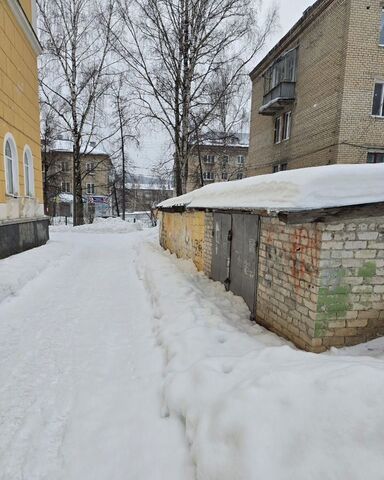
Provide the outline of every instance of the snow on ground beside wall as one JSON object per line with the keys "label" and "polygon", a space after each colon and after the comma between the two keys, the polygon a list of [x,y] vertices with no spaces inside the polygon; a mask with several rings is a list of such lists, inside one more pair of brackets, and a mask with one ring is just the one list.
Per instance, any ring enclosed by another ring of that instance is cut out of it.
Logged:
{"label": "snow on ground beside wall", "polygon": [[290,170],[271,174],[252,177],[241,180],[211,184],[199,189],[178,197],[172,198],[160,203],[160,207],[185,206],[189,208],[264,209],[271,211],[288,211],[325,208],[372,203],[384,201],[384,164],[361,164],[359,165],[336,165]]}
{"label": "snow on ground beside wall", "polygon": [[143,229],[141,222],[131,223],[127,222],[118,217],[115,218],[112,217],[108,218],[95,218],[93,224],[87,224],[75,227],[71,225],[61,225],[49,227],[52,232],[73,233],[130,233],[139,231]]}
{"label": "snow on ground beside wall", "polygon": [[127,234],[82,234],[71,228],[72,233],[53,232],[49,245],[0,261],[0,285],[4,286],[0,308],[0,480],[255,480],[384,480],[384,339],[319,355],[299,351],[286,341],[249,321],[249,311],[242,300],[196,271],[192,263],[177,259],[157,246],[157,229]]}
{"label": "snow on ground beside wall", "polygon": [[196,272],[191,264],[159,251],[157,246],[141,246],[140,260],[137,264],[150,294],[154,309],[158,342],[164,347],[168,363],[164,394],[164,409],[172,416],[180,416],[184,421],[198,480],[212,479],[325,480],[382,480],[384,476],[384,339],[354,348],[317,355],[299,351],[281,339],[248,321],[249,313],[243,301]]}

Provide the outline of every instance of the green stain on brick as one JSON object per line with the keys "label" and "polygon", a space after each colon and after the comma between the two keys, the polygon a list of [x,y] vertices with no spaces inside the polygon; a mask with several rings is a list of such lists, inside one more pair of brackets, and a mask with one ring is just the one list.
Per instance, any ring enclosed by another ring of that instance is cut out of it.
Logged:
{"label": "green stain on brick", "polygon": [[345,314],[349,308],[349,295],[351,291],[351,286],[341,286],[342,281],[345,276],[345,269],[341,269],[329,275],[328,280],[331,285],[326,287],[321,287],[319,290],[317,311],[318,315],[315,324],[315,338],[323,337],[328,327],[328,322],[335,319],[336,314],[341,315]]}
{"label": "green stain on brick", "polygon": [[370,278],[376,275],[376,263],[374,262],[367,262],[359,269],[358,274],[358,276],[365,278]]}

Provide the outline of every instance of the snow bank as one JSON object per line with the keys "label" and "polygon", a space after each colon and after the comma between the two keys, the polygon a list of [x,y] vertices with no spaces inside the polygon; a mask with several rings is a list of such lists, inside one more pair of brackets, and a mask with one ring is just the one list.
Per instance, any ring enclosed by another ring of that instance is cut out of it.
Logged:
{"label": "snow bank", "polygon": [[130,233],[142,230],[142,225],[138,222],[134,223],[130,223],[123,221],[120,217],[114,218],[109,218],[104,219],[100,218],[96,218],[92,224],[87,224],[75,227],[64,225],[50,227],[50,230],[54,232],[86,233],[114,233],[121,234]]}
{"label": "snow bank", "polygon": [[159,344],[165,348],[167,363],[164,393],[164,412],[182,418],[196,468],[196,479],[246,480],[257,479],[280,480],[382,480],[384,471],[384,410],[382,406],[384,395],[384,338],[374,342],[371,358],[369,346],[317,355],[303,352],[257,325],[249,323],[249,311],[242,300],[197,272],[191,263],[178,260],[153,245],[141,245],[137,266],[149,292],[155,313],[155,330]]}
{"label": "snow bank", "polygon": [[160,209],[175,206],[184,206],[190,208],[212,208],[265,209],[269,211],[289,211],[325,208],[372,203],[384,201],[384,164],[363,164],[359,165],[337,165],[299,169],[258,176],[236,181],[211,184],[182,196],[169,199],[159,204]]}
{"label": "snow bank", "polygon": [[[64,259],[68,258],[69,252],[69,247],[61,245],[55,242],[49,241],[47,245],[37,248],[0,260],[0,302],[11,296],[16,295],[21,288],[39,275],[50,266],[56,266]],[[41,297],[43,302],[44,295],[43,291]]]}

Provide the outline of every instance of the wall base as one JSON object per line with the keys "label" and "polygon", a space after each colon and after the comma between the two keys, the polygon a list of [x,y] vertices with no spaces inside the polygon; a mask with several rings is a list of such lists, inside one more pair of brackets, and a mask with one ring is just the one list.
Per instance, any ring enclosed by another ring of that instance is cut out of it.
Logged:
{"label": "wall base", "polygon": [[2,259],[21,252],[46,244],[49,238],[49,218],[39,218],[39,219],[16,221],[9,222],[0,224],[0,259]]}

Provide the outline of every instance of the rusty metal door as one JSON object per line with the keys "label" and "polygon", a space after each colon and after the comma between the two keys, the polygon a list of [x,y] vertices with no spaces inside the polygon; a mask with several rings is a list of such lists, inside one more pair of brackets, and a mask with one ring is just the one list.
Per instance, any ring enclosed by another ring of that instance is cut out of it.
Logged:
{"label": "rusty metal door", "polygon": [[226,284],[228,282],[229,274],[230,257],[231,249],[230,237],[231,233],[232,219],[230,214],[215,213],[213,217],[213,234],[212,257],[212,266],[211,275],[213,280]]}
{"label": "rusty metal door", "polygon": [[255,311],[257,280],[258,256],[259,232],[259,216],[255,215],[239,214],[232,215],[232,240],[231,253],[230,276],[230,290],[235,294],[244,298],[253,316]]}

